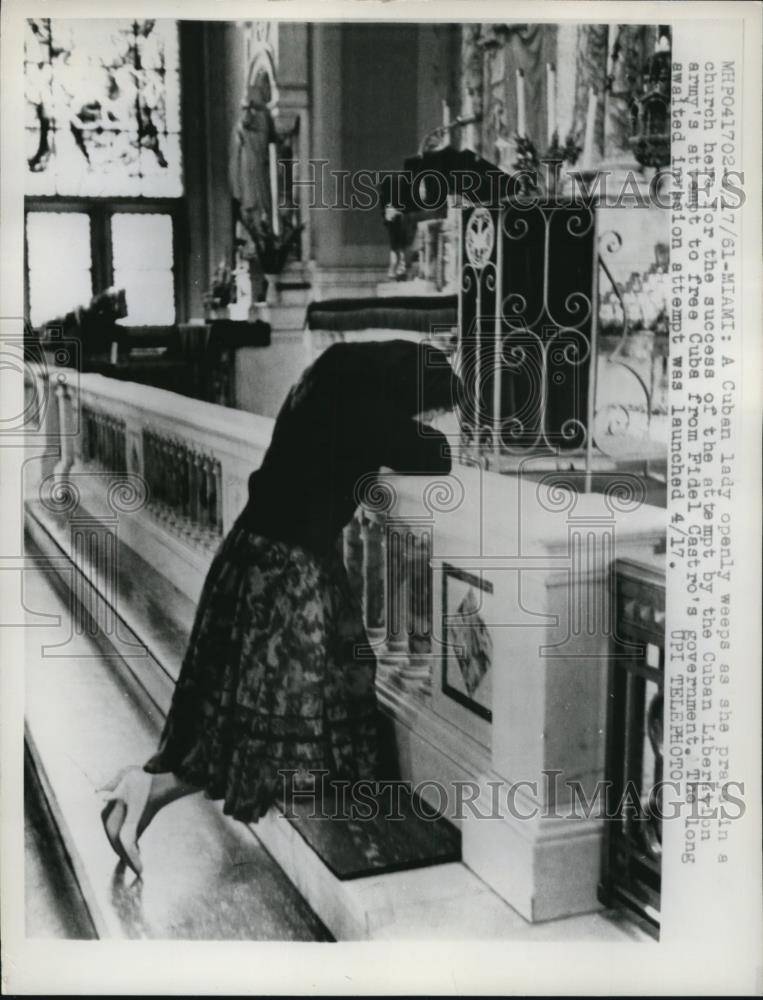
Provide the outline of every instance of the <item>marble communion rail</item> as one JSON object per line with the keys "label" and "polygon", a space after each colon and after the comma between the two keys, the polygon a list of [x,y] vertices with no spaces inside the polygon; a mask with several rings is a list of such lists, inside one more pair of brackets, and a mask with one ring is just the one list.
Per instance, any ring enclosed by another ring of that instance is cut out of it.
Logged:
{"label": "marble communion rail", "polygon": [[[563,816],[575,781],[589,794],[605,769],[607,666],[614,629],[610,575],[614,559],[644,560],[660,569],[654,550],[665,539],[664,511],[642,503],[636,477],[605,494],[582,494],[557,484],[498,475],[475,467],[457,466],[449,477],[408,477],[382,473],[366,485],[355,517],[344,533],[346,567],[363,605],[367,631],[378,658],[377,690],[381,705],[393,720],[402,775],[461,829],[463,862],[529,921],[544,920],[598,909],[602,824],[596,820]],[[196,601],[216,546],[243,507],[249,473],[260,464],[272,432],[272,419],[184,398],[165,391],[65,369],[38,370],[27,387],[37,420],[26,462],[25,494],[85,539],[84,524],[112,542],[102,546],[105,560],[116,537],[155,567],[191,601]]]}

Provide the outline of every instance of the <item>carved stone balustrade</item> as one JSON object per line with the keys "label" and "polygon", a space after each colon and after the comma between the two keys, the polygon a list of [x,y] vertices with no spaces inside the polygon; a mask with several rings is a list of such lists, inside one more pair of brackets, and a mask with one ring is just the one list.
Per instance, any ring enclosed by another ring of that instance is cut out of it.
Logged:
{"label": "carved stone balustrade", "polygon": [[39,495],[50,498],[53,489],[79,498],[81,509],[106,514],[110,492],[126,484],[135,495],[134,509],[118,512],[120,538],[163,571],[170,581],[194,601],[198,599],[209,562],[224,533],[228,531],[246,502],[248,473],[259,466],[270,439],[273,420],[205,402],[193,401],[168,391],[65,369],[49,371],[39,370],[38,381],[54,386],[54,403],[43,416],[51,451],[60,455],[52,473],[48,459],[34,465]]}
{"label": "carved stone balustrade", "polygon": [[149,491],[148,509],[164,520],[169,529],[213,548],[221,540],[223,523],[222,512],[221,463],[210,455],[189,447],[184,443],[150,429],[143,429],[143,471]]}
{"label": "carved stone balustrade", "polygon": [[94,463],[116,472],[126,472],[126,445],[124,421],[116,418],[109,414],[83,405],[81,410],[82,432],[82,459]]}
{"label": "carved stone balustrade", "polygon": [[428,694],[431,684],[432,577],[431,572],[431,525],[418,519],[399,523],[387,517],[378,509],[361,506],[344,532],[344,556],[350,582],[362,606],[364,623],[370,643],[376,654],[380,673],[386,680],[411,693]]}

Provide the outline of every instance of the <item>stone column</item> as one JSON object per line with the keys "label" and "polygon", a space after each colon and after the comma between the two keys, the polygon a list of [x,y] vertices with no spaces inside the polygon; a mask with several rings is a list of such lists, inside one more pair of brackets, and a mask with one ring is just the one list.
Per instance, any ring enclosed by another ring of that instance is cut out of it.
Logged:
{"label": "stone column", "polygon": [[407,534],[404,570],[407,580],[408,657],[401,670],[401,678],[406,689],[426,695],[431,693],[432,667],[431,574],[432,525],[412,525]]}
{"label": "stone column", "polygon": [[[466,116],[482,116],[484,107],[483,51],[480,42],[482,27],[479,23],[463,25],[461,47],[461,115]],[[462,141],[462,147],[470,149],[477,153],[482,153],[482,129],[480,123],[464,127]]]}
{"label": "stone column", "polygon": [[[293,135],[292,155],[295,161],[293,168],[296,181],[306,179],[311,148],[311,135],[308,38],[310,29],[308,25],[295,22],[284,22],[279,25],[278,46],[279,112],[276,124],[280,133]],[[311,241],[310,226],[309,193],[307,187],[299,186],[296,193],[300,221],[304,227],[300,239],[300,260],[288,263],[282,276],[282,282],[305,282],[308,278],[308,265]]]}
{"label": "stone column", "polygon": [[[65,379],[66,375],[59,371],[50,371],[45,368],[39,368],[34,375],[40,415],[40,434],[44,448],[39,465],[26,481],[31,495],[36,496],[39,483],[54,472],[58,460],[60,444],[59,403],[56,391],[59,384],[59,378]],[[36,476],[36,486],[32,489],[32,475]]]}
{"label": "stone column", "polygon": [[573,23],[562,23],[557,26],[556,66],[557,72],[557,121],[559,138],[562,144],[573,129],[575,106],[575,85],[576,46],[578,26]]}
{"label": "stone column", "polygon": [[575,95],[573,129],[574,138],[578,146],[583,147],[590,88],[594,88],[599,98],[599,102],[594,133],[594,146],[592,161],[596,167],[603,151],[603,119],[601,98],[606,84],[608,41],[608,25],[583,25],[578,28],[575,65]]}
{"label": "stone column", "polygon": [[410,610],[410,583],[408,569],[408,553],[410,529],[406,523],[390,520],[387,524],[387,540],[386,544],[387,558],[387,645],[390,676],[395,676],[399,683],[410,665],[409,654]]}
{"label": "stone column", "polygon": [[58,438],[60,446],[60,456],[54,470],[55,476],[62,481],[66,481],[68,477],[75,460],[74,439],[75,420],[74,415],[74,394],[68,383],[66,374],[61,381],[57,381],[54,389],[58,411]]}

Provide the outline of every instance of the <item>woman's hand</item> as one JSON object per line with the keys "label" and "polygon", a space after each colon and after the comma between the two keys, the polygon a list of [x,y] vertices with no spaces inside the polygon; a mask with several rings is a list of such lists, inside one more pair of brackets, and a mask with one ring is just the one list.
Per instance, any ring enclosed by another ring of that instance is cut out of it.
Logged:
{"label": "woman's hand", "polygon": [[443,410],[437,412],[432,419],[427,424],[441,433],[447,438],[449,442],[454,442],[458,441],[460,434],[460,427],[457,414],[454,410]]}

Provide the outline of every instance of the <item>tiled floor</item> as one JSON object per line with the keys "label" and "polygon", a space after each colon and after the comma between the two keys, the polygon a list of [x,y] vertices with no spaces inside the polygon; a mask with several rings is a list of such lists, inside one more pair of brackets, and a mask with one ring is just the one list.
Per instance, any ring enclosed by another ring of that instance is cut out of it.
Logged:
{"label": "tiled floor", "polygon": [[[146,877],[140,882],[127,875],[105,839],[99,817],[101,802],[96,790],[123,766],[144,761],[154,749],[157,736],[156,724],[119,680],[114,665],[105,661],[90,637],[71,635],[69,610],[41,572],[26,572],[24,584],[25,606],[34,612],[60,616],[60,623],[36,629],[37,642],[28,644],[26,720],[35,762],[56,794],[79,882],[100,936],[128,938],[224,939],[313,941],[329,939],[327,931],[270,856],[243,825],[226,821],[217,806],[196,794],[170,806],[159,815],[141,843]],[[29,888],[36,916],[53,933],[69,925],[66,913],[52,912],[45,867],[31,859]]]}

